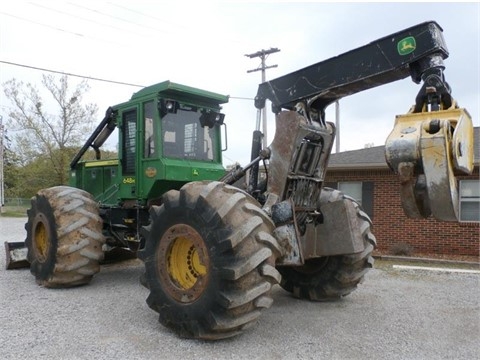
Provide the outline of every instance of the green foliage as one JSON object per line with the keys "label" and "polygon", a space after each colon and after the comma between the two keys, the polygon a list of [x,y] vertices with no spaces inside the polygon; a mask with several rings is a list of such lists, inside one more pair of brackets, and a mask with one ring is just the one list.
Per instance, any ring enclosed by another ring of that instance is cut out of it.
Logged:
{"label": "green foliage", "polygon": [[[70,161],[75,155],[79,151],[80,147],[68,148],[61,150],[55,150],[53,154],[56,158],[62,156],[69,160],[65,162],[63,170],[62,176],[58,176],[56,172],[52,171],[51,160],[47,155],[36,156],[33,160],[23,165],[15,164],[10,165],[5,170],[5,197],[29,198],[35,194],[39,189],[46,188],[58,185],[67,185],[68,181],[69,167]],[[117,153],[112,151],[102,151],[102,159],[110,159],[117,158]],[[85,154],[84,159],[89,160],[94,159],[94,152],[90,151]]]}
{"label": "green foliage", "polygon": [[[15,153],[8,148],[4,148],[4,186],[6,197],[12,196],[9,190],[15,188],[18,179],[20,175],[20,171],[19,160]],[[13,197],[17,197],[14,194]]]}
{"label": "green foliage", "polygon": [[[10,197],[31,197],[40,189],[57,185],[67,184],[70,161],[92,131],[97,108],[96,104],[82,104],[83,96],[90,88],[84,80],[71,89],[67,75],[58,79],[50,75],[42,76],[43,93],[31,84],[25,84],[12,79],[3,84],[4,93],[13,106],[8,116],[6,127],[9,133],[10,144],[5,154],[5,196]],[[47,96],[43,97],[44,92]]]}
{"label": "green foliage", "polygon": [[[14,184],[6,182],[5,191],[6,197],[15,197],[28,198],[34,195],[40,189],[58,185],[65,185],[68,181],[68,166],[65,166],[60,176],[57,171],[52,171],[52,159],[47,155],[42,154],[35,157],[31,160],[22,165],[13,167],[6,173],[14,180]],[[62,156],[69,159],[73,157],[73,154],[76,149],[67,148],[62,151],[58,149],[53,151],[53,156],[57,158]]]}
{"label": "green foliage", "polygon": [[[101,153],[101,159],[104,160],[114,159],[118,159],[118,154],[116,151],[106,150],[102,150]],[[96,159],[94,150],[88,150],[84,155],[81,160],[94,160]],[[75,154],[81,149],[79,148],[75,150]]]}

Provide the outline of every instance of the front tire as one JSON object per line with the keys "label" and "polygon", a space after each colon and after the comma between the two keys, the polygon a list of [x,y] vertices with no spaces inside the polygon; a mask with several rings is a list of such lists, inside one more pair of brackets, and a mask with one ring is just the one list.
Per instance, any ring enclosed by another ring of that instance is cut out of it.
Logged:
{"label": "front tire", "polygon": [[150,308],[159,313],[159,322],[182,337],[212,340],[235,336],[257,320],[264,308],[269,308],[273,301],[270,294],[272,286],[280,281],[280,276],[275,267],[275,260],[280,254],[278,243],[271,234],[273,223],[258,206],[257,202],[245,192],[219,182],[193,182],[185,185],[179,191],[171,190],[164,195],[164,204],[151,209],[151,224],[145,229],[146,245],[138,254],[145,263],[145,282],[150,291],[147,301]]}
{"label": "front tire", "polygon": [[26,243],[31,272],[35,277],[38,284],[51,288],[76,286],[88,283],[100,269],[99,263],[103,258],[102,246],[104,242],[104,238],[102,234],[102,221],[98,213],[98,206],[89,193],[78,189],[65,186],[58,186],[39,191],[31,201],[31,209],[27,210],[28,220],[25,226],[27,234]]}
{"label": "front tire", "polygon": [[[376,240],[370,229],[371,225],[371,221],[369,217],[355,200],[345,195],[341,192],[330,188],[323,188],[320,198],[320,209],[322,203],[348,200],[356,210],[358,227],[361,230],[364,244],[364,250],[360,253],[345,255],[323,257],[307,260],[303,266],[289,267],[277,267],[282,276],[281,287],[292,294],[296,298],[320,301],[337,300],[349,294],[356,289],[358,284],[362,282],[365,275],[369,269],[373,267],[373,258],[371,255],[376,245]],[[330,216],[326,212],[324,216]]]}

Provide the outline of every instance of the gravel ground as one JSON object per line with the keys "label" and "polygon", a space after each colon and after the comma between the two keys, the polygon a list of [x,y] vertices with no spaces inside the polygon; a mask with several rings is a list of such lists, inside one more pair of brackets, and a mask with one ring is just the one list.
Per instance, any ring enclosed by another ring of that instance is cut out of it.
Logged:
{"label": "gravel ground", "polygon": [[480,359],[480,300],[479,274],[447,273],[392,269],[391,263],[382,263],[367,274],[365,282],[353,293],[341,301],[329,303],[317,303],[295,300],[279,287],[274,289],[274,305],[263,313],[258,324],[239,337],[219,342],[196,341],[180,339],[159,324],[156,315],[145,303],[148,292],[138,281],[143,265],[137,260],[103,266],[90,285],[71,289],[52,290],[37,286],[28,269],[5,271],[4,241],[24,241],[24,219],[0,218],[0,358],[6,359],[250,359]]}

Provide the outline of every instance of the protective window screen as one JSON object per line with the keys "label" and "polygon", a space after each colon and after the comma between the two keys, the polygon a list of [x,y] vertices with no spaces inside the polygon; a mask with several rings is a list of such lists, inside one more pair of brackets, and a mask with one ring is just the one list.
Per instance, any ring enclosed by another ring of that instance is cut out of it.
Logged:
{"label": "protective window screen", "polygon": [[342,191],[345,194],[353,198],[361,205],[362,205],[362,182],[339,182],[338,185],[338,190]]}
{"label": "protective window screen", "polygon": [[124,135],[123,152],[123,173],[126,175],[135,175],[135,148],[136,140],[135,142],[136,130],[136,110],[132,110],[123,114],[123,131]]}
{"label": "protective window screen", "polygon": [[189,157],[195,157],[195,153],[196,151],[198,134],[197,129],[197,123],[186,123],[184,129],[184,154]]}
{"label": "protective window screen", "polygon": [[214,160],[215,148],[215,135],[218,130],[216,126],[212,128],[205,127],[201,127],[199,121],[200,113],[191,111],[178,110],[176,114],[170,113],[166,115],[162,118],[163,155],[166,157],[210,161]]}
{"label": "protective window screen", "polygon": [[152,100],[151,102],[145,103],[143,108],[144,114],[144,157],[147,158],[154,156],[155,152],[155,144],[154,127],[153,118],[154,108],[154,104]]}
{"label": "protective window screen", "polygon": [[480,222],[480,180],[461,180],[460,183],[460,221],[471,222]]}

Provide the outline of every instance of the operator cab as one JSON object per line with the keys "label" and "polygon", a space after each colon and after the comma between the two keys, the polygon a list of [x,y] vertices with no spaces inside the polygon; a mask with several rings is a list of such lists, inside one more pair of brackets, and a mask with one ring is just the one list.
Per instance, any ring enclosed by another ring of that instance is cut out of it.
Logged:
{"label": "operator cab", "polygon": [[[225,173],[222,163],[222,153],[221,128],[224,123],[224,116],[221,112],[221,104],[228,102],[228,96],[218,94],[166,81],[142,89],[133,95],[129,101],[109,108],[105,118],[71,164],[72,170],[71,185],[85,190],[93,194],[97,201],[106,204],[132,203],[145,205],[149,202],[159,198],[169,189],[178,189],[187,182],[201,180],[219,180]],[[116,127],[119,131],[118,160],[102,160],[99,149]],[[97,160],[77,162],[90,146],[96,151]]]}

